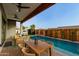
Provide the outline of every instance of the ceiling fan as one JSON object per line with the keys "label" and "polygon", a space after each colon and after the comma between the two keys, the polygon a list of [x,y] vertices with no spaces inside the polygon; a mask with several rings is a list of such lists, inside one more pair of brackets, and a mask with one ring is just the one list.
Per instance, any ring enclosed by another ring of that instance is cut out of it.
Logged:
{"label": "ceiling fan", "polygon": [[31,7],[26,6],[22,6],[22,3],[19,3],[16,5],[18,9],[18,12],[22,11],[20,10],[23,9],[27,9]]}
{"label": "ceiling fan", "polygon": [[17,15],[18,14],[14,14],[14,18],[19,19]]}

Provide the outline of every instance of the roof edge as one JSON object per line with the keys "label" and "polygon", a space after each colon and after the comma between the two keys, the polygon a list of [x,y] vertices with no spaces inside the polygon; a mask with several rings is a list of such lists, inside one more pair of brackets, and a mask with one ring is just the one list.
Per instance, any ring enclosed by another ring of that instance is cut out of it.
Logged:
{"label": "roof edge", "polygon": [[27,16],[23,19],[24,20],[20,22],[22,23],[36,15],[43,11],[51,6],[55,4],[56,3],[43,3],[39,6]]}

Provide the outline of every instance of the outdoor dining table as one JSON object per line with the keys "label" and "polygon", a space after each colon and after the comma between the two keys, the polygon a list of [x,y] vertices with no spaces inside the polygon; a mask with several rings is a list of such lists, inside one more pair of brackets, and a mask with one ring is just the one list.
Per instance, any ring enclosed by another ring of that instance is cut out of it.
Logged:
{"label": "outdoor dining table", "polygon": [[41,53],[45,52],[46,49],[48,49],[48,55],[51,56],[52,54],[51,49],[52,47],[53,46],[45,42],[43,42],[39,40],[38,39],[38,44],[33,43],[35,42],[35,40],[31,40],[26,42],[25,42],[27,46],[29,46],[34,52],[36,56],[40,56]]}

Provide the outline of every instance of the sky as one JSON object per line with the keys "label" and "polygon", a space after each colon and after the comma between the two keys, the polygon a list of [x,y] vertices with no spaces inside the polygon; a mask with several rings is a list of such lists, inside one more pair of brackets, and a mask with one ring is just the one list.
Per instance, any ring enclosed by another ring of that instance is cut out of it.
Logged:
{"label": "sky", "polygon": [[46,29],[49,28],[53,28],[65,26],[70,26],[79,25],[79,4],[75,3],[58,3],[54,5],[45,10],[37,15],[24,22],[23,25],[28,27],[33,24],[35,24],[36,28],[42,28]]}

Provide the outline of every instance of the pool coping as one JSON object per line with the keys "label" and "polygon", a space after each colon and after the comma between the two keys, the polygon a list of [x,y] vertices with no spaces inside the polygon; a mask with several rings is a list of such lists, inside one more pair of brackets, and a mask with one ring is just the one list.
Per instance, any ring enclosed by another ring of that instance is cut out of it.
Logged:
{"label": "pool coping", "polygon": [[65,39],[56,38],[47,36],[39,35],[30,35],[33,36],[39,36],[51,38],[64,41],[75,43],[79,44],[79,42],[75,41],[72,41]]}

